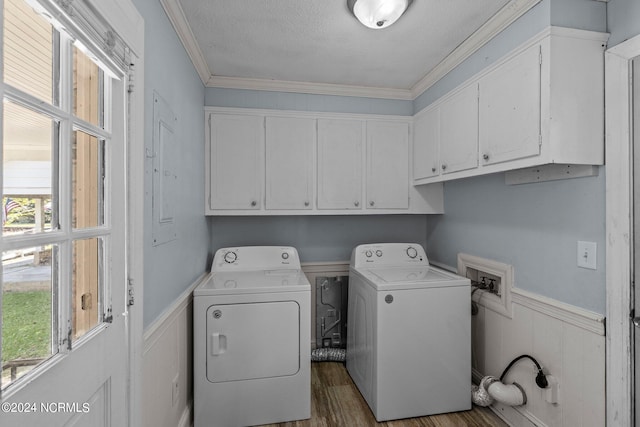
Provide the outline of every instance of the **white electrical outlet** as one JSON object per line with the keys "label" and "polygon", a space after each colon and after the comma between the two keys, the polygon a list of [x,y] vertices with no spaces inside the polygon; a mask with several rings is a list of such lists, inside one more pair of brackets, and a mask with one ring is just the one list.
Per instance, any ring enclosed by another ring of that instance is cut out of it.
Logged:
{"label": "white electrical outlet", "polygon": [[577,241],[577,266],[583,268],[597,270],[597,245],[595,242]]}

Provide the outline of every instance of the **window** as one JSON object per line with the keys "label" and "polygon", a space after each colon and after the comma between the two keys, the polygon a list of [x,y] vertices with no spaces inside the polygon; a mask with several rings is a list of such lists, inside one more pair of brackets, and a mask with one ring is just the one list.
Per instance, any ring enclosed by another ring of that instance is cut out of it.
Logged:
{"label": "window", "polygon": [[55,22],[37,13],[23,0],[4,0],[2,76],[2,130],[1,134],[3,223],[0,244],[2,259],[1,292],[2,314],[0,321],[2,332],[0,351],[2,366],[1,386],[3,390],[52,357],[70,352],[111,319],[110,289],[107,281],[112,235],[109,218],[111,135],[109,127],[111,77],[96,62],[90,52],[66,33],[58,30]]}

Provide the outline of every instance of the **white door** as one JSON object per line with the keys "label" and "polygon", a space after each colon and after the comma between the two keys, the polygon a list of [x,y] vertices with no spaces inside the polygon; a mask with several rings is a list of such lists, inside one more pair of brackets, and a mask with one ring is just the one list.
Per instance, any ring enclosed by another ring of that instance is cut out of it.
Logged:
{"label": "white door", "polygon": [[363,157],[363,150],[365,130],[365,122],[360,120],[328,119],[318,119],[318,128],[317,171],[318,179],[317,188],[318,209],[362,209]]}
{"label": "white door", "polygon": [[210,130],[210,142],[209,157],[207,165],[209,169],[210,209],[260,209],[262,205],[262,198],[264,182],[264,117],[259,116],[224,114],[211,114],[209,122]]}
{"label": "white door", "polygon": [[463,89],[440,104],[440,145],[441,167],[442,173],[449,173],[478,167],[478,86],[474,84]]}
{"label": "white door", "polygon": [[481,79],[479,83],[479,117],[479,141],[481,157],[480,164],[490,164],[537,155],[540,153],[540,88],[541,82],[540,45],[531,47]]}
{"label": "white door", "polygon": [[[126,282],[127,154],[125,121],[128,81],[123,71],[98,67],[85,43],[74,45],[67,32],[60,32],[22,0],[4,0],[2,74],[2,196],[4,211],[0,248],[2,255],[2,285],[1,348],[2,363],[0,424],[20,426],[124,426],[128,425],[127,404],[128,395],[127,366],[128,356]],[[64,27],[74,34],[73,23],[65,20]]]}
{"label": "white door", "polygon": [[409,172],[408,168],[409,160],[409,139],[408,124],[399,122],[367,121],[367,185],[366,189],[367,199],[367,209],[407,209],[409,205]]}
{"label": "white door", "polygon": [[312,209],[314,159],[313,154],[315,146],[316,132],[316,119],[287,117],[266,117],[266,190],[265,201],[267,209]]}
{"label": "white door", "polygon": [[439,156],[439,123],[440,119],[439,112],[439,108],[435,107],[422,112],[416,119],[414,123],[413,144],[413,179],[416,180],[433,177],[439,175],[440,171]]}

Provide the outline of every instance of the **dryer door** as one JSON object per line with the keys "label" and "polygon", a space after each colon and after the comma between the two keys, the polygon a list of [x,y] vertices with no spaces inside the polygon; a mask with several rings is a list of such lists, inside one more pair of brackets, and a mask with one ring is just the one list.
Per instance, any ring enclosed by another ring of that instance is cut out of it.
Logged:
{"label": "dryer door", "polygon": [[242,304],[212,305],[207,310],[207,379],[211,382],[223,382],[294,375],[300,369],[300,326],[300,307],[296,301],[282,301]]}

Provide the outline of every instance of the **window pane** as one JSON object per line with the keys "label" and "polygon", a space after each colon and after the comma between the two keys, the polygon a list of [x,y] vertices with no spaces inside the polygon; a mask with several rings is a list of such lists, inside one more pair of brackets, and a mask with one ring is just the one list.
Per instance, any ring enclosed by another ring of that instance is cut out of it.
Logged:
{"label": "window pane", "polygon": [[57,247],[53,246],[30,248],[17,251],[4,252],[2,259],[3,269],[2,282],[2,376],[1,383],[3,389],[53,354],[52,347],[53,336],[52,331],[56,329],[56,324],[52,325],[55,283],[52,266],[55,261]]}
{"label": "window pane", "polygon": [[79,240],[73,242],[73,300],[72,305],[73,327],[72,336],[75,341],[93,328],[102,320],[100,306],[102,302],[101,294],[102,290],[102,274],[101,270],[102,244],[100,237],[91,239]]}
{"label": "window pane", "polygon": [[3,234],[37,233],[57,228],[57,201],[55,188],[57,187],[52,180],[53,164],[52,157],[54,141],[57,137],[57,125],[51,118],[35,112],[11,102],[4,102],[3,165]]}
{"label": "window pane", "polygon": [[81,131],[75,131],[72,147],[73,157],[72,171],[73,189],[73,228],[85,228],[103,225],[103,182],[104,170],[103,155],[104,141]]}
{"label": "window pane", "polygon": [[30,94],[50,104],[54,102],[54,57],[53,51],[54,41],[53,35],[54,29],[50,24],[37,14],[22,0],[4,0],[4,78],[5,82]]}
{"label": "window pane", "polygon": [[96,64],[92,60],[76,47],[74,47],[74,63],[73,81],[74,113],[77,117],[97,126],[102,126],[103,119],[102,86],[102,72]]}

